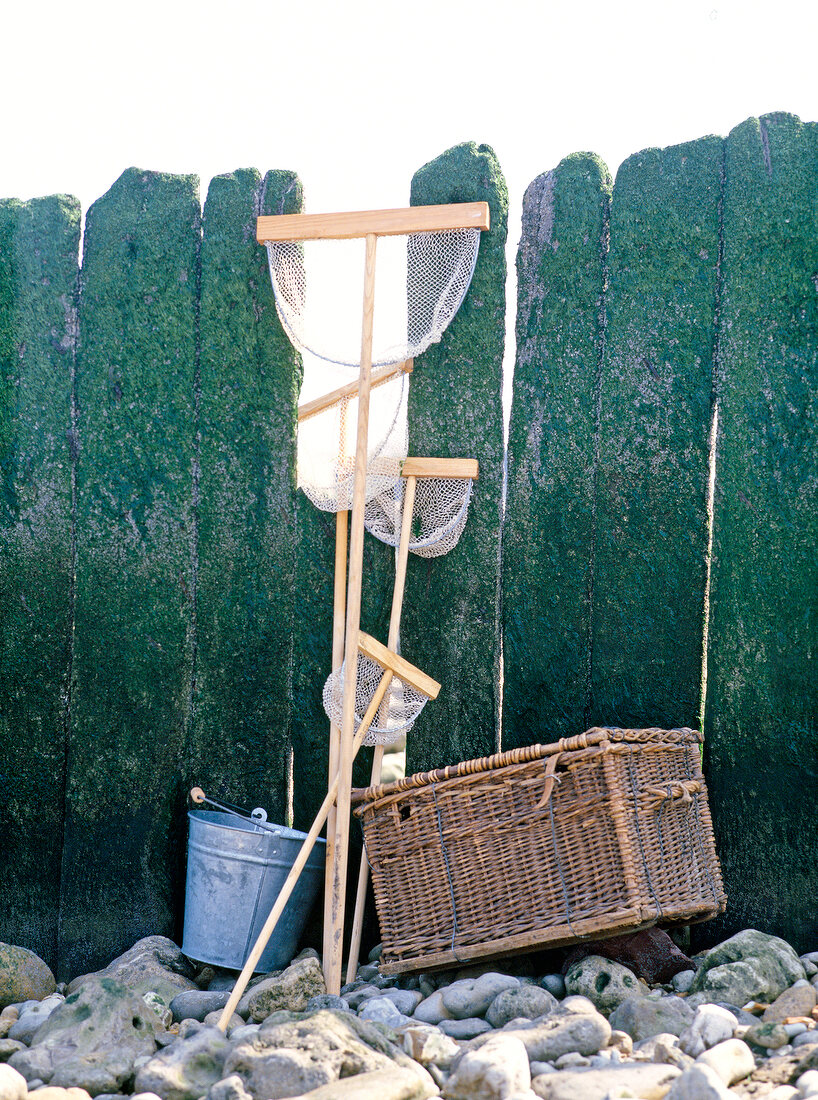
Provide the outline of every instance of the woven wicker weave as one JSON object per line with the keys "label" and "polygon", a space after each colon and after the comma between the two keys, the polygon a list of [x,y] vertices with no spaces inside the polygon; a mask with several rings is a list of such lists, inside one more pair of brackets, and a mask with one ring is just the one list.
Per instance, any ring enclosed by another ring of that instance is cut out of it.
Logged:
{"label": "woven wicker weave", "polygon": [[694,922],[708,919],[724,909],[725,900],[700,762],[701,735],[691,729],[594,729],[551,745],[536,745],[354,792],[370,864],[383,944],[382,972],[398,973],[617,934],[660,923]]}

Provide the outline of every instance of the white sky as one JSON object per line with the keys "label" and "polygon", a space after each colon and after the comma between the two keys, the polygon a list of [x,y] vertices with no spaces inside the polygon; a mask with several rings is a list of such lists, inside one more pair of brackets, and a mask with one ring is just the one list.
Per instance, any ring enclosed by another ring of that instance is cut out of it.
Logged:
{"label": "white sky", "polygon": [[572,151],[593,150],[614,170],[630,154],[649,146],[668,145],[728,130],[750,116],[780,109],[818,120],[818,0],[491,0],[217,0],[6,0],[2,14],[0,196],[26,198],[60,191],[78,195],[84,211],[128,166],[200,175],[203,201],[211,176],[243,167],[294,169],[301,175],[310,212],[408,205],[412,172],[452,145],[468,139],[494,147],[510,190],[509,260],[512,276],[523,192],[530,181]]}
{"label": "white sky", "polygon": [[594,150],[614,169],[630,152],[726,131],[749,116],[780,109],[818,120],[818,3],[814,0],[562,0],[345,0],[138,0],[121,4],[107,0],[6,0],[2,16],[0,196],[28,197],[58,191],[77,194],[85,210],[127,166],[200,174],[203,196],[212,175],[242,167],[295,169],[305,182],[307,210],[325,210],[406,205],[412,171],[456,142],[472,140],[493,145],[508,180],[516,223],[523,192],[530,180],[572,151]]}

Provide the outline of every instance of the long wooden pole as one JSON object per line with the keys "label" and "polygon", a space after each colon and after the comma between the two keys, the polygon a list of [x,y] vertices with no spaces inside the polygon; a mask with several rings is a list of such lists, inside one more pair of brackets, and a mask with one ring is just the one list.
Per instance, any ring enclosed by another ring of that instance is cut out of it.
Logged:
{"label": "long wooden pole", "polygon": [[363,561],[365,492],[368,445],[368,429],[375,286],[375,271],[377,236],[370,232],[366,237],[365,266],[357,434],[351,524],[345,634],[343,704],[341,731],[339,778],[330,909],[330,935],[327,941],[328,955],[324,962],[328,992],[338,995],[341,986],[344,917],[350,818],[350,796],[352,780],[354,717]]}
{"label": "long wooden pole", "polygon": [[[332,656],[332,672],[338,671],[343,661],[344,653],[344,636],[349,512],[345,510],[336,513],[336,531],[334,577]],[[331,926],[331,909],[330,902],[334,861],[336,818],[336,808],[333,800],[327,819],[327,838],[325,875],[323,950],[322,956],[325,961],[328,957]],[[340,756],[340,728],[332,721],[330,727],[328,762],[328,775],[331,779],[337,775]],[[342,418],[342,434],[346,428]]]}
{"label": "long wooden pole", "polygon": [[[396,559],[395,574],[388,639],[388,649],[397,652],[403,601],[416,487],[416,478],[410,475],[406,480],[404,495],[401,531]],[[348,983],[355,980],[360,952],[366,895],[368,882],[369,865],[364,851],[361,858],[346,977]],[[378,745],[374,748],[370,785],[375,785],[380,781],[384,754],[384,745]]]}
{"label": "long wooden pole", "polygon": [[[340,774],[336,773],[323,803],[306,837],[274,904],[237,980],[232,993],[216,1026],[224,1032],[238,1004],[300,876],[339,791]],[[389,687],[394,673],[389,669],[385,669],[365,715],[357,732],[354,736],[351,748],[353,757],[357,753]]]}

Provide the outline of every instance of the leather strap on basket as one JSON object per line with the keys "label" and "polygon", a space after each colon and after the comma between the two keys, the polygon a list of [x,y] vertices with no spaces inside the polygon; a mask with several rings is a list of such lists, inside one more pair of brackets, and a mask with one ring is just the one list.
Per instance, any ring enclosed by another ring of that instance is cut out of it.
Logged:
{"label": "leather strap on basket", "polygon": [[559,783],[559,779],[556,775],[556,769],[562,754],[556,753],[548,758],[545,773],[545,786],[541,797],[535,808],[536,810],[540,810],[546,807],[550,800],[555,783]]}

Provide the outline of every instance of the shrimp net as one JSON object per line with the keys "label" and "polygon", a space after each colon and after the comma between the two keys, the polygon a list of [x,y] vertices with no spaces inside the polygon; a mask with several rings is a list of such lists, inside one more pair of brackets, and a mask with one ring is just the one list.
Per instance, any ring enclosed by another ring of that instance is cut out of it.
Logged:
{"label": "shrimp net", "polygon": [[[417,478],[409,544],[409,550],[418,556],[430,558],[444,555],[455,547],[466,524],[473,486],[472,478],[423,477]],[[401,478],[379,494],[367,500],[364,522],[368,531],[382,542],[394,547],[399,545],[405,494],[405,479]]]}
{"label": "shrimp net", "polygon": [[[396,677],[393,677],[375,720],[369,728],[363,740],[364,745],[390,745],[396,743],[412,726],[430,697]],[[359,728],[384,673],[383,667],[375,660],[359,652],[357,656],[357,673],[354,715],[355,730]],[[344,663],[328,677],[323,690],[323,700],[324,708],[331,722],[340,727],[342,718]]]}
{"label": "shrimp net", "polygon": [[[481,230],[469,228],[378,237],[377,255],[377,287],[374,318],[372,366],[394,364],[417,356],[439,340],[460,306],[470,284],[476,262]],[[361,275],[364,269],[365,242],[364,238],[267,242],[269,267],[278,315],[292,343],[300,350],[330,362],[358,369],[360,362],[361,338]]]}

